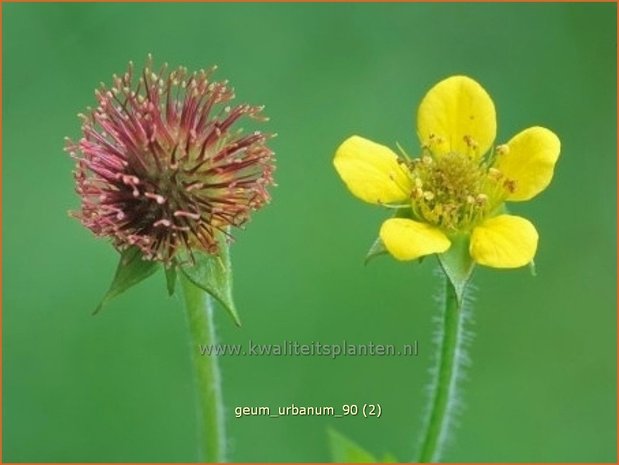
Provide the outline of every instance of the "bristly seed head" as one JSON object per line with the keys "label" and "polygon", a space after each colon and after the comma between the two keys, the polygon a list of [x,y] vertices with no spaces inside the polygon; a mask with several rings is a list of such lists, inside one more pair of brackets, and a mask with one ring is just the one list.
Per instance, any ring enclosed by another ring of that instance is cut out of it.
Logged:
{"label": "bristly seed head", "polygon": [[266,144],[271,135],[257,131],[247,134],[232,127],[245,116],[263,122],[262,107],[230,103],[235,93],[226,82],[211,81],[212,70],[190,73],[183,67],[168,72],[166,64],[155,73],[150,55],[144,70],[135,77],[132,62],[124,76],[114,76],[111,90],[102,85],[95,93],[99,105],[87,115],[81,115],[83,137],[77,142],[68,141],[66,149],[76,161],[76,191],[81,197],[81,210],[73,214],[97,236],[110,237],[119,251],[135,245],[141,249],[145,259],[161,261],[168,264],[194,258],[193,251],[198,250],[210,254],[218,254],[220,237],[229,237],[229,226],[242,226],[249,218],[251,212],[269,202],[267,187],[273,183],[274,160],[273,153]]}

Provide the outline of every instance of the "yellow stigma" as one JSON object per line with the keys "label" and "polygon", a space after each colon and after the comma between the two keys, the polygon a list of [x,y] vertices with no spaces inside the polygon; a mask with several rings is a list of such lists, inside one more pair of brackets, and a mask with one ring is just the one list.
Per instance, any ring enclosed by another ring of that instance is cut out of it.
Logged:
{"label": "yellow stigma", "polygon": [[411,162],[411,171],[415,188],[411,194],[412,208],[417,216],[449,232],[464,231],[468,230],[481,221],[503,201],[506,192],[496,169],[489,170],[485,163],[460,153],[448,153],[438,157],[424,156]]}

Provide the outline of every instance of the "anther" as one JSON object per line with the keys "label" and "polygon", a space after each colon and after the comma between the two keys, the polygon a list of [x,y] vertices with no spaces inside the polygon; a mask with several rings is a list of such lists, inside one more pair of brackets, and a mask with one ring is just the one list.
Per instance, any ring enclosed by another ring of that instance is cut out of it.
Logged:
{"label": "anther", "polygon": [[498,155],[506,155],[509,153],[510,149],[508,145],[507,144],[503,144],[496,147],[496,150],[495,150]]}
{"label": "anther", "polygon": [[516,188],[516,181],[514,180],[506,179],[504,182],[504,187],[511,193],[515,192]]}
{"label": "anther", "polygon": [[474,149],[478,148],[478,143],[469,135],[465,135],[463,139],[464,139],[464,141],[469,147]]}
{"label": "anther", "polygon": [[490,169],[489,167],[488,173],[490,177],[495,179],[498,180],[502,177],[502,173],[498,169],[491,167]]}

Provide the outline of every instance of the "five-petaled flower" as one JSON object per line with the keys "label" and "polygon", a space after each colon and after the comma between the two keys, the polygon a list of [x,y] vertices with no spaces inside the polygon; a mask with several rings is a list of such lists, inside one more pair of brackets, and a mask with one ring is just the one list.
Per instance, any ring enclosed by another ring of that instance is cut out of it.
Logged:
{"label": "five-petaled flower", "polygon": [[524,218],[506,213],[505,203],[529,200],[549,186],[560,151],[560,140],[551,130],[536,126],[523,130],[506,143],[493,148],[496,132],[496,114],[492,99],[476,81],[464,76],[454,76],[441,81],[430,90],[421,102],[417,117],[417,130],[421,145],[421,155],[415,159],[400,157],[387,147],[358,136],[349,137],[337,150],[334,160],[335,168],[351,192],[365,202],[399,209],[396,217],[386,220],[380,230],[380,237],[387,251],[398,260],[411,260],[430,254],[447,252],[456,238],[464,236],[469,240],[469,252],[473,260],[479,264],[499,268],[513,268],[526,265],[533,260],[537,248],[538,234],[533,224]]}

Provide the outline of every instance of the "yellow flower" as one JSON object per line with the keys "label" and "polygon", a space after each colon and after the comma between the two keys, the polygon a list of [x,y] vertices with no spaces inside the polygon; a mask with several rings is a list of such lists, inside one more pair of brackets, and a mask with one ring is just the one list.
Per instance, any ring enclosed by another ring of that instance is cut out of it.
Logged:
{"label": "yellow flower", "polygon": [[513,268],[526,265],[534,259],[539,236],[532,223],[522,217],[505,214],[505,202],[517,202],[531,199],[549,186],[560,151],[560,140],[551,130],[536,126],[523,130],[505,144],[493,147],[496,134],[496,116],[493,101],[484,89],[473,79],[463,76],[452,76],[436,84],[423,99],[417,112],[417,131],[421,146],[420,156],[412,160],[398,156],[389,148],[358,136],[353,136],[344,141],[336,151],[334,165],[341,178],[355,196],[366,202],[399,209],[398,217],[386,220],[380,228],[380,237],[387,251],[398,260],[411,260],[430,254],[447,252],[455,238],[464,235],[469,239],[469,252],[475,263],[498,268]]}

